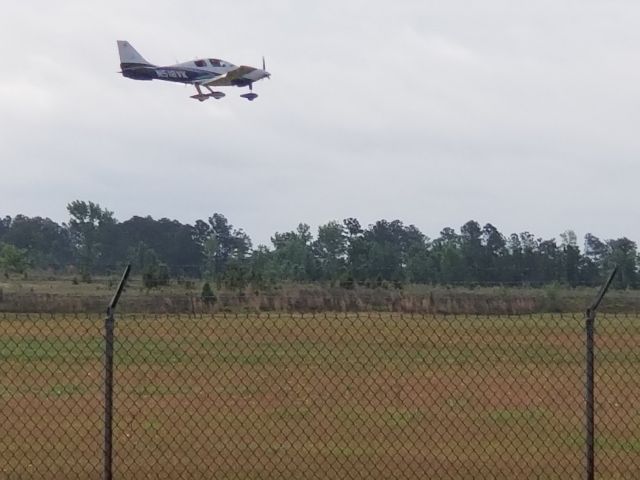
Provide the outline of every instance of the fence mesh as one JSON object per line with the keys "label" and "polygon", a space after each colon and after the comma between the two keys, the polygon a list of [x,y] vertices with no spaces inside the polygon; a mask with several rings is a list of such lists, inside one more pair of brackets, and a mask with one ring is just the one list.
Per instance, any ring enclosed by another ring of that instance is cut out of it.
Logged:
{"label": "fence mesh", "polygon": [[[377,314],[309,314],[178,316],[117,315],[114,367],[114,478],[205,478],[209,479],[290,478],[344,479],[379,478],[581,478],[585,469],[584,382],[585,361],[584,318],[579,315],[486,316],[436,316]],[[0,314],[0,478],[99,478],[102,474],[104,335],[102,318],[96,316],[24,315]],[[640,478],[640,357],[640,316],[598,315],[596,331],[596,471],[603,478]]]}

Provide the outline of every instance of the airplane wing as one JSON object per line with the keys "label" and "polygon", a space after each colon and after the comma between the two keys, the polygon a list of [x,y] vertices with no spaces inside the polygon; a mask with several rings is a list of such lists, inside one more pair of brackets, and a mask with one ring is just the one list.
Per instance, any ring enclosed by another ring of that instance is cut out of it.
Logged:
{"label": "airplane wing", "polygon": [[203,86],[232,86],[236,84],[235,82],[243,77],[243,76],[256,70],[255,68],[246,66],[240,66],[235,69],[230,71],[211,80],[207,79],[197,82]]}

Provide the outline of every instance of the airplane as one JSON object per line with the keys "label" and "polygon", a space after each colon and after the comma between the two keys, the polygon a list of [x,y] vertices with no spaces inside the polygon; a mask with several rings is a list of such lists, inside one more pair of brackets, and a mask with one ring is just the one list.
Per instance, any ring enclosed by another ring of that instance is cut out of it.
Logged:
{"label": "airplane", "polygon": [[[194,85],[197,93],[189,97],[202,102],[210,98],[221,99],[226,94],[211,87],[235,86],[240,87],[249,87],[249,93],[239,95],[251,102],[259,96],[253,92],[253,83],[265,78],[270,78],[271,74],[266,69],[264,56],[262,60],[262,69],[246,66],[237,66],[223,60],[213,58],[209,59],[200,59],[168,66],[159,66],[151,64],[140,55],[128,41],[118,40],[117,42],[120,60],[121,73],[124,77],[137,80],[151,80],[155,79]],[[208,91],[203,92],[202,87]]]}

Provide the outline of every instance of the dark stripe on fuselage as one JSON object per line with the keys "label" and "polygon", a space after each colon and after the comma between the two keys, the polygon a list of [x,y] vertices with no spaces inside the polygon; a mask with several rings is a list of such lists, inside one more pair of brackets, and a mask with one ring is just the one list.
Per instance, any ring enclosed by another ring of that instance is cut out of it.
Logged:
{"label": "dark stripe on fuselage", "polygon": [[151,80],[155,79],[181,83],[192,83],[199,79],[206,78],[212,78],[219,75],[212,72],[197,71],[184,68],[166,67],[160,67],[153,65],[134,63],[121,63],[122,75],[128,78],[139,80]]}

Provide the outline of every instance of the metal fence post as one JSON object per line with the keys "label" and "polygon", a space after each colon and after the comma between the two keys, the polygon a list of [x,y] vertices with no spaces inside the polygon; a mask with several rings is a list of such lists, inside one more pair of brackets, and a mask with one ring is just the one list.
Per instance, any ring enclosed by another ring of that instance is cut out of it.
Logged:
{"label": "metal fence post", "polygon": [[113,448],[113,368],[114,346],[115,314],[115,309],[126,282],[129,275],[131,266],[127,265],[117,289],[107,309],[107,316],[105,320],[105,377],[104,400],[104,461],[103,480],[112,480]]}
{"label": "metal fence post", "polygon": [[112,434],[113,412],[113,362],[114,340],[114,333],[115,319],[113,310],[109,307],[105,323],[105,376],[104,399],[104,469],[103,476],[104,480],[112,480]]}
{"label": "metal fence post", "polygon": [[595,357],[594,353],[595,345],[595,322],[597,309],[610,286],[617,271],[617,265],[611,273],[607,281],[602,287],[593,304],[587,309],[586,316],[586,373],[585,392],[586,436],[586,478],[589,480],[594,480],[595,476],[595,374]]}
{"label": "metal fence post", "polygon": [[595,319],[595,312],[588,309],[586,319],[586,414],[586,464],[587,474],[586,476],[588,480],[594,480],[595,470],[594,442],[595,430],[595,414],[594,403],[595,399],[594,392],[594,341]]}

